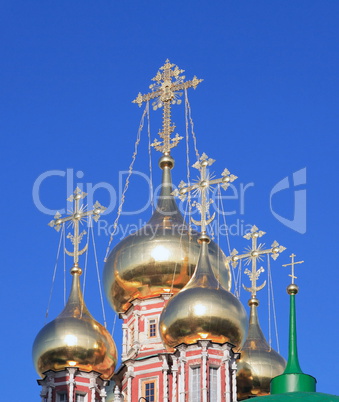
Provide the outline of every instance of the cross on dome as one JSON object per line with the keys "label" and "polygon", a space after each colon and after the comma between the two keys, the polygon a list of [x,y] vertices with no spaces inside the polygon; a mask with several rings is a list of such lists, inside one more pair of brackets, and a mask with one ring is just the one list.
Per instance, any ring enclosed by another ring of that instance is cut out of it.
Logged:
{"label": "cross on dome", "polygon": [[192,80],[185,81],[185,76],[181,75],[185,70],[181,70],[177,65],[173,64],[167,59],[165,63],[158,71],[156,75],[152,80],[154,83],[149,86],[152,92],[143,95],[139,92],[137,98],[133,100],[133,103],[137,103],[141,108],[142,103],[150,100],[155,99],[152,105],[154,110],[163,107],[162,130],[158,132],[162,142],[156,139],[151,145],[157,150],[164,154],[168,155],[173,147],[177,146],[178,142],[183,138],[177,134],[172,139],[171,136],[175,128],[171,120],[171,105],[181,103],[180,97],[181,95],[180,91],[189,88],[196,88],[199,83],[204,81],[194,76]]}
{"label": "cross on dome", "polygon": [[263,249],[264,244],[257,244],[257,239],[265,234],[265,232],[260,230],[254,225],[253,225],[250,232],[243,236],[247,240],[252,240],[252,245],[247,249],[248,253],[241,254],[239,255],[237,250],[233,249],[229,258],[228,256],[228,260],[232,262],[233,267],[236,267],[240,259],[244,259],[246,260],[245,264],[248,265],[252,263],[251,270],[246,269],[244,273],[248,275],[251,282],[251,287],[247,287],[243,284],[243,288],[247,291],[251,292],[252,298],[255,298],[257,291],[263,289],[266,284],[266,279],[261,285],[257,286],[257,282],[261,273],[264,272],[264,268],[260,267],[257,271],[257,260],[261,260],[263,258],[261,256],[266,254],[270,255],[275,260],[278,258],[279,254],[287,248],[280,245],[275,241],[272,243],[271,248],[267,249]]}
{"label": "cross on dome", "polygon": [[178,187],[172,194],[178,196],[181,200],[185,199],[188,193],[196,190],[200,193],[201,199],[200,203],[196,202],[195,203],[201,215],[201,221],[197,221],[191,217],[191,221],[195,224],[201,226],[201,231],[203,235],[206,235],[206,226],[211,223],[215,216],[215,212],[211,217],[207,219],[207,216],[209,212],[209,205],[214,202],[212,199],[207,199],[208,192],[213,185],[220,184],[222,188],[226,190],[229,187],[230,183],[237,179],[237,176],[229,173],[228,169],[224,169],[223,173],[221,174],[222,178],[215,179],[209,174],[207,168],[212,165],[215,161],[204,153],[203,153],[200,158],[192,167],[196,168],[201,173],[197,183],[189,186],[185,182],[181,181]]}
{"label": "cross on dome", "polygon": [[63,218],[59,212],[56,213],[53,220],[49,222],[48,226],[54,227],[55,231],[60,231],[62,224],[68,222],[72,225],[74,230],[73,233],[69,233],[67,236],[71,241],[73,245],[73,251],[71,252],[65,249],[65,252],[74,259],[74,267],[78,267],[79,257],[81,255],[87,250],[87,244],[83,249],[79,250],[79,245],[83,237],[87,233],[84,229],[80,234],[79,229],[80,224],[89,217],[92,216],[94,221],[98,221],[101,215],[107,208],[102,206],[97,200],[93,206],[93,210],[86,211],[86,205],[80,205],[80,200],[85,198],[87,194],[77,187],[72,195],[66,200],[73,203],[73,210],[69,211],[70,215]]}
{"label": "cross on dome", "polygon": [[297,278],[295,275],[295,265],[298,264],[304,263],[304,261],[297,261],[297,262],[293,259],[297,256],[293,253],[290,255],[291,261],[291,263],[287,264],[283,264],[282,266],[284,267],[291,266],[291,274],[288,275],[292,278],[292,282],[290,283],[294,284],[294,279],[298,279]]}

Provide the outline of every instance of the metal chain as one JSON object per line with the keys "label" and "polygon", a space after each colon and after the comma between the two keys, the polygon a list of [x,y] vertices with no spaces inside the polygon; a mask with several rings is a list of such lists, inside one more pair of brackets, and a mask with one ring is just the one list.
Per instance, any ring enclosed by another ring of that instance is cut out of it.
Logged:
{"label": "metal chain", "polygon": [[113,231],[110,236],[109,242],[106,250],[106,254],[104,260],[106,263],[110,248],[110,247],[117,230],[119,220],[122,210],[123,205],[125,200],[125,196],[128,189],[131,176],[133,171],[133,167],[135,162],[138,151],[138,146],[140,142],[142,129],[143,129],[145,116],[147,115],[148,102],[146,102],[146,105],[142,115],[137,134],[137,138],[135,143],[134,150],[128,172],[128,175],[126,179],[120,202],[118,209],[117,216],[114,222],[113,227]]}

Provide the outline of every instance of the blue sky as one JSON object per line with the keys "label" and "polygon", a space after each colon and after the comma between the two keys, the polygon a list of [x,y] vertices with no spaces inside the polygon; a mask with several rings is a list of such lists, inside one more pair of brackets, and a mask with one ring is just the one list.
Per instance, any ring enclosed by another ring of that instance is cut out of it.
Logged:
{"label": "blue sky", "polygon": [[[2,136],[1,181],[3,185],[1,212],[2,240],[1,254],[2,276],[0,297],[2,309],[3,377],[6,384],[2,391],[3,400],[20,401],[24,392],[27,401],[38,400],[40,391],[35,381],[37,377],[31,361],[31,346],[37,333],[44,324],[58,243],[58,234],[46,224],[53,218],[42,212],[32,200],[33,183],[45,172],[49,177],[40,186],[39,199],[49,209],[64,209],[67,195],[66,176],[49,175],[51,171],[84,173],[78,182],[86,187],[105,182],[118,189],[120,172],[128,168],[142,111],[130,101],[140,92],[146,92],[151,79],[167,57],[185,71],[188,79],[195,74],[205,81],[189,94],[199,149],[215,159],[214,169],[218,174],[226,167],[239,177],[238,184],[254,183],[245,194],[245,210],[241,213],[238,200],[224,201],[228,209],[238,211],[227,218],[230,224],[254,224],[268,233],[263,240],[268,246],[275,239],[288,248],[272,266],[281,350],[286,357],[287,338],[288,298],[285,289],[289,280],[284,265],[292,251],[305,262],[297,272],[300,293],[297,299],[300,359],[303,370],[317,377],[319,392],[337,393],[335,378],[339,353],[336,347],[338,328],[338,272],[336,259],[338,220],[337,186],[338,152],[338,1],[200,1],[190,2],[141,0],[137,1],[14,0],[0,3],[1,66],[0,71],[0,131]],[[305,233],[300,233],[282,223],[277,216],[293,219],[294,190],[307,191],[307,209]],[[91,254],[89,260],[86,300],[93,315],[102,322],[100,300],[95,278],[95,260]],[[48,319],[53,319],[63,308],[62,262],[58,270]],[[273,195],[274,216],[270,208],[270,194],[275,185],[288,176],[291,184],[294,172],[307,172],[307,181]],[[145,184],[136,178],[131,183],[126,208],[138,208],[145,200],[138,195],[146,191]],[[175,184],[185,177],[185,152],[183,144],[172,153],[177,162],[173,175]],[[144,130],[135,169],[148,174],[147,131]],[[101,272],[108,239],[102,231],[97,237],[99,267]],[[179,134],[185,134],[184,107],[175,105],[174,118]],[[266,291],[262,291],[261,323],[267,334]],[[158,132],[161,111],[151,113],[152,140]],[[125,226],[150,216],[148,209],[140,216],[134,215],[121,218]],[[94,195],[103,204],[109,203],[108,191],[100,188]],[[238,236],[232,236],[231,242],[240,252],[248,243]],[[158,184],[157,154],[153,152],[154,183]],[[107,305],[108,328],[113,327],[114,315]],[[115,342],[120,347],[120,322],[116,321]],[[103,218],[112,224],[116,215],[116,209]],[[226,241],[221,238],[221,245],[227,253]],[[248,297],[243,291],[242,298],[245,304]]]}

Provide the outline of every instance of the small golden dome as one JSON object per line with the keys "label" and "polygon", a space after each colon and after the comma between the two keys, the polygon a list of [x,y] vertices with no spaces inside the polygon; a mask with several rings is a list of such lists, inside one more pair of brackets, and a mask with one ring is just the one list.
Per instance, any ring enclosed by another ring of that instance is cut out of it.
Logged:
{"label": "small golden dome", "polygon": [[257,307],[259,303],[257,299],[253,298],[249,300],[250,310],[250,319],[248,335],[243,347],[240,351],[241,357],[238,362],[237,381],[238,399],[241,400],[256,396],[262,396],[270,394],[270,383],[271,379],[283,373],[286,365],[284,358],[268,345],[259,324],[257,312]]}
{"label": "small golden dome", "polygon": [[[163,171],[161,194],[155,211],[148,223],[138,231],[125,238],[111,251],[104,268],[103,280],[107,297],[116,312],[124,312],[129,308],[131,299],[155,297],[167,292],[175,294],[184,287],[193,273],[197,262],[200,250],[196,240],[200,234],[194,231],[189,234],[184,219],[179,210],[172,194],[171,170],[175,161],[169,156],[163,156],[160,160],[159,164]],[[231,274],[223,251],[213,241],[210,245],[210,257],[215,275],[225,289],[229,290],[231,286]]]}
{"label": "small golden dome", "polygon": [[114,372],[117,359],[117,353],[115,344],[111,336],[107,330],[91,316],[84,302],[80,287],[79,274],[81,274],[80,268],[76,269],[72,268],[73,280],[71,292],[67,303],[64,309],[58,317],[46,325],[38,334],[34,342],[33,349],[33,359],[35,367],[40,376],[43,377],[43,373],[49,370],[62,370],[66,367],[73,366],[88,372],[93,370],[100,373],[103,379],[110,379]]}
{"label": "small golden dome", "polygon": [[214,275],[210,263],[208,253],[208,241],[206,238],[202,240],[200,256],[195,272],[188,284],[175,296],[171,298],[162,313],[159,322],[161,336],[164,343],[167,347],[175,347],[182,343],[191,344],[203,339],[207,339],[219,343],[229,342],[237,346],[241,345],[246,333],[247,323],[247,318],[245,310],[239,300],[232,294],[223,288]]}

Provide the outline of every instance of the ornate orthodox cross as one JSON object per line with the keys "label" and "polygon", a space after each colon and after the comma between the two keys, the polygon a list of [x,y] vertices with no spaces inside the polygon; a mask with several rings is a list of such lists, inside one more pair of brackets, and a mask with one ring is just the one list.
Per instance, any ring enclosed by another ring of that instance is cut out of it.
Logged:
{"label": "ornate orthodox cross", "polygon": [[104,207],[97,201],[93,206],[93,210],[89,211],[86,211],[86,207],[84,204],[80,205],[80,200],[85,198],[88,195],[77,187],[74,192],[67,200],[67,201],[75,203],[73,205],[73,211],[69,211],[71,215],[61,218],[61,215],[58,211],[54,217],[54,220],[50,221],[48,225],[55,228],[56,231],[60,231],[63,223],[69,222],[73,227],[75,233],[69,233],[67,236],[71,241],[73,245],[73,252],[69,252],[66,248],[65,251],[68,255],[73,256],[74,262],[74,266],[78,267],[79,256],[83,254],[87,249],[87,244],[83,249],[79,250],[79,245],[83,237],[86,233],[85,230],[79,233],[79,226],[87,217],[92,216],[94,221],[98,221],[101,214],[107,209]]}
{"label": "ornate orthodox cross", "polygon": [[271,256],[275,261],[281,252],[285,250],[286,248],[280,245],[275,241],[272,244],[270,249],[261,249],[265,244],[257,244],[257,239],[265,234],[265,232],[261,231],[254,225],[252,227],[250,232],[243,236],[247,240],[252,240],[252,246],[247,249],[247,253],[239,255],[237,250],[233,250],[230,257],[227,258],[232,262],[233,267],[236,267],[238,261],[242,259],[246,259],[246,265],[252,263],[252,270],[247,269],[243,272],[248,275],[251,282],[251,287],[249,288],[244,285],[243,284],[243,288],[251,293],[252,297],[256,297],[256,292],[262,289],[266,284],[266,280],[259,286],[257,286],[257,281],[261,273],[264,272],[264,268],[260,267],[257,271],[257,260],[261,260],[261,256],[267,254],[271,255]]}
{"label": "ornate orthodox cross", "polygon": [[225,169],[221,175],[222,177],[218,179],[215,179],[208,173],[207,168],[212,165],[215,161],[204,153],[203,153],[199,160],[191,166],[199,170],[200,174],[197,183],[189,186],[185,182],[181,181],[178,187],[179,188],[172,193],[177,196],[182,200],[186,199],[187,193],[195,190],[200,193],[201,201],[200,203],[196,202],[194,203],[201,214],[201,221],[197,221],[191,217],[191,221],[195,224],[201,226],[201,231],[204,236],[206,233],[206,226],[211,223],[215,216],[215,212],[208,220],[207,217],[209,210],[209,205],[214,201],[211,199],[207,199],[208,193],[212,185],[221,184],[222,189],[227,189],[231,182],[238,178]]}
{"label": "ornate orthodox cross", "polygon": [[140,108],[143,103],[156,98],[152,105],[154,110],[163,107],[163,113],[162,130],[158,132],[162,140],[162,142],[156,139],[151,145],[157,150],[167,155],[169,154],[171,149],[177,145],[182,138],[177,133],[173,139],[171,135],[176,126],[171,124],[171,105],[181,103],[180,97],[181,95],[180,91],[192,87],[195,89],[199,83],[203,81],[195,76],[189,81],[184,81],[186,76],[180,75],[185,71],[178,68],[175,64],[171,64],[168,59],[167,59],[164,65],[159,70],[154,78],[151,79],[156,82],[148,87],[153,91],[143,95],[140,92],[137,97],[133,102],[138,104]]}
{"label": "ornate orthodox cross", "polygon": [[295,275],[295,265],[298,264],[304,263],[304,261],[299,261],[295,262],[294,259],[296,256],[293,252],[290,256],[291,259],[291,263],[282,265],[284,267],[291,266],[291,274],[288,275],[292,278],[292,284],[294,284],[294,279],[298,279],[297,278]]}

